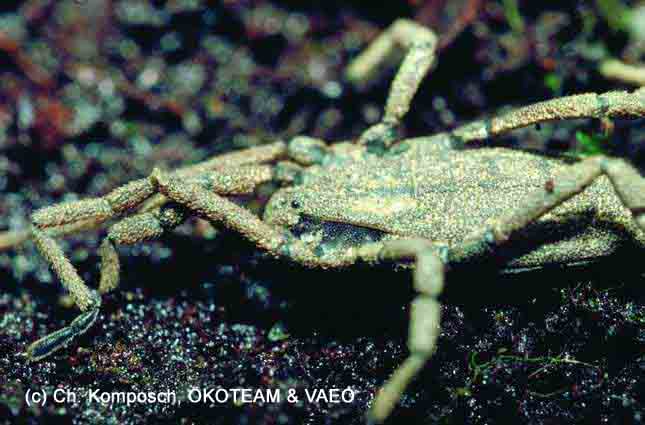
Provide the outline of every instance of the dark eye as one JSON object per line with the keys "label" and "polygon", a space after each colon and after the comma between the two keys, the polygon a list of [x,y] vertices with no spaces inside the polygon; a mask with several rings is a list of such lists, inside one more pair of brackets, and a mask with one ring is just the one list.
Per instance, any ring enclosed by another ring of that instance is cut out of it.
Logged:
{"label": "dark eye", "polygon": [[301,208],[301,206],[300,202],[296,200],[292,200],[291,205],[292,208],[297,209]]}

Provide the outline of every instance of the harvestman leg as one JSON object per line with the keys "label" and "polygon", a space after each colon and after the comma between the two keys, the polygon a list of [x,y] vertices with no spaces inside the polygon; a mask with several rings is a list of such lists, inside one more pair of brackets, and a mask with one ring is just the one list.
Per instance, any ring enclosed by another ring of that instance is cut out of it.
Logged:
{"label": "harvestman leg", "polygon": [[[38,210],[33,221],[41,229],[47,229],[48,236],[63,236],[97,228],[106,221],[121,211],[129,211],[128,206],[114,205],[115,211],[108,205],[107,209],[104,204],[93,199],[79,201],[65,202]],[[287,145],[280,141],[274,143],[240,150],[216,156],[200,163],[181,168],[173,172],[183,177],[194,177],[206,172],[227,169],[227,175],[232,169],[254,164],[260,164],[278,159],[287,153]],[[31,230],[9,231],[0,232],[0,252],[22,244],[31,238]],[[127,186],[133,195],[137,193],[144,194],[151,190],[152,186],[147,178],[135,181],[112,192],[116,196],[118,191],[126,200],[130,195],[124,190]],[[157,209],[167,201],[160,195],[152,195],[143,202],[138,208],[138,212],[145,212]],[[315,147],[318,152],[322,152],[326,149],[323,145]],[[312,155],[305,150],[299,155]],[[229,182],[235,182],[237,178],[229,178]],[[101,198],[106,199],[111,198],[109,194]],[[321,144],[321,140],[316,143]]]}
{"label": "harvestman leg", "polygon": [[339,267],[352,264],[358,259],[373,261],[415,259],[414,287],[420,293],[412,303],[408,346],[410,353],[377,395],[369,415],[370,421],[381,422],[387,418],[408,385],[433,354],[440,331],[440,305],[436,298],[442,292],[444,281],[444,258],[450,262],[458,263],[476,257],[489,254],[494,248],[511,238],[514,232],[519,230],[585,189],[603,174],[609,177],[622,201],[632,212],[639,227],[645,231],[645,181],[632,166],[621,160],[599,157],[595,157],[571,166],[565,173],[555,179],[552,188],[536,191],[517,212],[502,219],[497,224],[474,235],[461,245],[449,250],[442,256],[438,248],[428,241],[417,239],[398,240],[365,245],[328,264],[324,262],[296,239],[290,237],[283,231],[262,221],[254,215],[224,198],[190,182],[183,182],[179,178],[154,170],[152,177],[161,193],[195,213],[211,221],[222,223],[243,235],[270,253],[283,255],[309,266]]}
{"label": "harvestman leg", "polygon": [[[431,30],[411,20],[401,19],[396,21],[376,38],[346,69],[346,79],[356,85],[363,85],[376,78],[383,65],[397,56],[402,47],[407,51],[390,89],[382,121],[366,130],[359,138],[358,143],[387,148],[395,141],[397,127],[410,108],[410,104],[422,81],[430,70],[435,60],[437,38]],[[639,118],[645,116],[645,86],[633,92],[617,91],[578,94],[549,100],[518,108],[488,119],[478,120],[452,130],[449,134],[462,143],[477,141],[501,135],[510,131],[548,121],[587,118]]]}
{"label": "harvestman leg", "polygon": [[283,230],[264,222],[254,215],[223,197],[204,189],[198,185],[182,181],[177,177],[155,170],[151,177],[157,184],[161,193],[198,215],[218,224],[223,224],[240,233],[270,253],[284,255],[302,264],[311,266],[336,267],[352,265],[359,258],[369,261],[396,261],[406,259],[416,259],[414,282],[415,289],[420,293],[411,304],[411,313],[409,337],[410,356],[397,370],[376,399],[372,412],[372,418],[378,420],[386,418],[399,399],[408,383],[417,375],[433,352],[440,332],[440,305],[436,299],[443,289],[443,271],[444,265],[435,247],[427,241],[420,239],[399,240],[370,244],[349,253],[344,257],[325,262],[298,240],[290,236]]}
{"label": "harvestman leg", "polygon": [[641,118],[645,116],[645,86],[633,92],[619,91],[611,91],[603,93],[584,93],[552,99],[517,108],[510,111],[491,118],[475,121],[452,130],[450,134],[465,143],[483,140],[504,134],[513,130],[549,121],[566,120],[588,118]]}
{"label": "harvestman leg", "polygon": [[438,248],[428,241],[423,239],[404,239],[384,242],[378,253],[377,260],[398,261],[409,259],[415,260],[415,267],[413,279],[414,287],[419,294],[412,302],[410,306],[410,316],[408,336],[408,343],[409,355],[404,361],[394,372],[378,393],[368,415],[368,422],[373,423],[379,423],[386,419],[397,404],[409,383],[415,378],[435,351],[436,343],[441,331],[440,325],[441,319],[441,307],[437,298],[443,290],[444,282],[444,264]]}
{"label": "harvestman leg", "polygon": [[[175,203],[167,203],[165,199],[160,208],[140,213],[123,219],[110,228],[99,249],[101,260],[101,276],[99,286],[99,293],[106,293],[118,287],[120,265],[115,245],[130,245],[159,238],[165,233],[171,231],[185,220],[186,216],[185,208]],[[194,182],[209,190],[222,194],[247,194],[252,192],[258,184],[268,181],[273,179],[274,167],[266,165],[248,166],[232,169],[228,169],[223,172],[214,172],[191,178]]]}
{"label": "harvestman leg", "polygon": [[222,196],[207,190],[201,186],[192,182],[183,180],[179,177],[164,173],[160,169],[155,169],[150,178],[158,187],[160,193],[175,202],[186,207],[191,212],[216,224],[222,224],[227,227],[238,232],[265,250],[275,253],[287,242],[286,235],[278,229],[265,223],[252,213]]}
{"label": "harvestman leg", "polygon": [[[587,188],[600,176],[605,175],[609,178],[623,204],[631,211],[638,226],[645,232],[645,180],[636,169],[622,160],[601,156],[588,159],[572,166],[555,179],[552,188],[535,191],[516,212],[504,217],[491,227],[479,232],[461,245],[448,250],[446,260],[451,263],[459,263],[477,257],[490,254],[493,249],[512,238],[513,234]],[[412,302],[409,341],[410,356],[397,369],[377,396],[370,412],[370,419],[374,422],[381,422],[387,418],[407,386],[423,367],[433,353],[440,330],[440,307],[435,298],[441,293],[444,281],[443,258],[429,241],[403,240],[385,243],[379,254],[379,258],[394,260],[406,258],[416,258],[416,267],[414,279],[415,289],[421,294]]]}
{"label": "harvestman leg", "polygon": [[32,360],[38,360],[48,355],[68,343],[77,335],[84,333],[96,320],[101,302],[100,296],[85,284],[74,267],[65,256],[63,252],[56,242],[43,231],[33,227],[32,237],[38,250],[49,264],[82,313],[67,326],[31,344],[26,351],[27,357]]}
{"label": "harvestman leg", "polygon": [[86,332],[96,320],[101,303],[100,295],[113,289],[118,285],[119,275],[119,262],[115,244],[131,244],[161,236],[164,231],[176,227],[185,217],[184,208],[174,204],[168,204],[153,213],[146,213],[129,217],[111,227],[99,250],[101,258],[99,289],[98,293],[87,286],[54,239],[35,226],[32,231],[32,237],[37,249],[49,264],[82,313],[68,325],[34,342],[26,349],[28,360],[37,361],[68,345],[74,338]]}
{"label": "harvestman leg", "polygon": [[553,185],[545,185],[544,189],[536,190],[517,210],[498,220],[491,226],[479,232],[471,237],[459,247],[452,249],[449,255],[449,261],[458,263],[480,255],[484,255],[496,246],[500,245],[513,238],[514,234],[564,202],[583,191],[588,187],[598,178],[603,175],[608,177],[621,201],[631,212],[635,222],[641,230],[645,232],[645,180],[634,167],[623,160],[601,156],[596,156],[572,165],[552,180]]}
{"label": "harvestman leg", "polygon": [[[156,188],[150,179],[141,179],[114,190],[103,197],[65,203],[39,210],[32,215],[33,224],[31,234],[37,249],[49,264],[82,313],[69,325],[34,342],[26,350],[27,357],[33,361],[39,360],[64,347],[74,338],[87,331],[96,320],[101,302],[100,295],[87,286],[52,237],[59,229],[96,227],[110,219],[133,210],[157,192]],[[156,238],[180,224],[185,219],[185,209],[177,204],[165,202],[160,208],[126,217],[111,227],[99,250],[101,258],[99,290],[100,294],[107,292],[117,287],[119,279],[119,261],[115,244],[132,244]],[[249,193],[257,184],[274,179],[273,166],[262,165],[223,169],[219,172],[205,173],[219,158],[215,158],[204,163],[178,170],[177,174],[211,190],[223,193]],[[264,146],[253,152],[260,154],[243,157],[234,153],[234,159],[239,157],[239,161],[248,163],[254,160],[267,160],[267,155],[281,155],[285,148],[270,151]]]}
{"label": "harvestman leg", "polygon": [[27,357],[33,361],[38,360],[65,346],[75,337],[87,331],[96,320],[101,302],[100,296],[85,284],[74,267],[65,256],[62,250],[48,233],[48,229],[78,223],[92,222],[97,225],[107,220],[118,213],[128,210],[144,200],[152,194],[152,190],[146,191],[140,181],[136,181],[111,192],[105,197],[65,203],[56,206],[44,208],[35,212],[32,216],[32,238],[37,249],[50,266],[81,311],[80,315],[69,325],[34,342],[26,350]]}
{"label": "harvestman leg", "polygon": [[373,79],[385,63],[400,55],[401,49],[408,50],[398,70],[390,90],[381,122],[367,129],[360,137],[358,142],[362,144],[379,145],[385,147],[391,145],[396,136],[396,129],[405,115],[409,111],[411,102],[421,83],[434,63],[437,44],[437,38],[433,31],[413,21],[405,19],[399,19],[377,37],[348,67],[346,71],[346,79],[357,85],[363,85]]}

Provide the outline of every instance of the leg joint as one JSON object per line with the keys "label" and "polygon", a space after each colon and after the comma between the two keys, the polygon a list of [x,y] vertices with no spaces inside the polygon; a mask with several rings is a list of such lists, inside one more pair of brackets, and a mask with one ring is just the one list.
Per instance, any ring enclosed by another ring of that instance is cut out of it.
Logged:
{"label": "leg joint", "polygon": [[178,226],[184,222],[188,215],[187,209],[183,206],[176,203],[172,202],[166,204],[161,207],[157,215],[158,220],[161,227],[166,231],[171,230]]}

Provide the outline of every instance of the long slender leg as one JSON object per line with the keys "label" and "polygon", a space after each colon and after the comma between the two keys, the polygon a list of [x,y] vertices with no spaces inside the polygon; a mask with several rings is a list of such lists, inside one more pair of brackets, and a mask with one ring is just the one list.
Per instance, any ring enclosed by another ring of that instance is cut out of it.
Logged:
{"label": "long slender leg", "polygon": [[190,180],[185,181],[172,174],[164,173],[156,168],[150,176],[162,194],[178,204],[182,205],[195,214],[215,224],[220,224],[239,233],[247,239],[271,254],[285,256],[308,267],[339,267],[352,264],[358,256],[368,259],[371,252],[363,251],[327,259],[322,258],[311,250],[308,246],[290,234],[288,230],[268,224],[246,209]]}
{"label": "long slender leg", "polygon": [[[39,251],[49,263],[82,312],[71,324],[36,341],[29,346],[26,351],[27,357],[33,361],[39,360],[66,346],[76,337],[87,331],[96,320],[101,302],[99,296],[84,283],[73,266],[53,239],[40,230],[34,229],[33,238]],[[119,275],[119,262],[115,244],[131,244],[159,237],[163,232],[173,228],[180,224],[185,217],[185,209],[177,204],[171,203],[157,211],[136,215],[125,219],[111,227],[99,250],[101,261],[99,293],[103,294],[113,289],[118,285]]]}
{"label": "long slender leg", "polygon": [[74,267],[65,256],[62,250],[56,243],[54,239],[41,230],[34,228],[32,231],[32,238],[38,251],[49,264],[52,269],[81,311],[85,311],[95,306],[100,304],[100,299],[83,281]]}
{"label": "long slender leg", "polygon": [[408,385],[424,367],[429,358],[433,355],[440,332],[441,307],[437,299],[443,289],[444,281],[444,264],[437,248],[428,241],[421,239],[405,239],[385,242],[379,253],[380,260],[396,261],[406,259],[412,259],[416,261],[416,267],[414,273],[414,287],[420,293],[412,302],[410,312],[410,321],[408,339],[409,356],[396,370],[379,392],[376,397],[368,415],[368,421],[380,423],[388,417]]}
{"label": "long slender leg", "polygon": [[221,196],[216,194],[193,182],[183,180],[173,175],[165,173],[156,168],[151,175],[151,180],[157,184],[160,192],[165,196],[177,203],[183,205],[194,213],[214,223],[220,223],[240,233],[260,247],[272,252],[277,252],[278,248],[286,242],[285,235],[276,228],[263,222],[252,213]]}
{"label": "long slender leg", "polygon": [[165,233],[170,231],[182,223],[186,217],[186,211],[184,207],[171,202],[154,211],[142,213],[125,218],[111,227],[108,232],[99,249],[99,254],[101,258],[101,275],[98,289],[101,294],[111,291],[118,286],[120,265],[115,245],[130,245],[159,238]]}
{"label": "long slender leg", "polygon": [[272,143],[222,154],[194,165],[183,167],[176,171],[179,176],[183,177],[194,176],[207,171],[211,171],[226,168],[237,167],[247,165],[259,164],[275,160],[284,157],[286,152],[287,146],[285,142],[280,141]]}
{"label": "long slender leg", "polygon": [[[65,203],[39,210],[32,215],[33,225],[31,235],[37,249],[49,264],[82,313],[69,325],[32,343],[25,352],[29,360],[37,361],[68,345],[76,337],[87,331],[97,319],[101,301],[100,296],[85,284],[74,267],[65,256],[62,250],[48,233],[56,233],[56,229],[80,229],[89,224],[97,226],[110,218],[135,206],[152,194],[155,188],[149,181],[141,179],[108,193],[105,197]],[[116,266],[118,275],[118,259],[114,262],[116,255],[112,255],[103,248],[102,257],[108,265],[105,270],[111,273]]]}
{"label": "long slender leg", "polygon": [[605,175],[609,178],[622,202],[632,213],[636,224],[645,232],[645,180],[635,168],[621,159],[615,159],[602,156],[597,156],[585,160],[569,167],[565,172],[553,179],[553,185],[548,185],[543,189],[536,190],[517,210],[505,217],[498,219],[491,227],[482,230],[471,236],[460,246],[450,250],[449,259],[451,263],[466,261],[472,258],[489,254],[495,246],[500,245],[513,238],[515,233],[588,187],[601,175]]}
{"label": "long slender leg", "polygon": [[[161,194],[146,196],[154,190],[147,179],[140,179],[115,191],[120,191],[125,188],[127,202],[117,203],[116,207],[110,202],[113,197],[112,192],[104,197],[67,202],[43,208],[35,212],[32,218],[36,226],[42,230],[46,229],[49,236],[61,236],[97,228],[106,221],[118,214],[124,213],[131,208],[141,202],[139,212],[147,212],[158,209],[168,201]],[[284,167],[277,170],[274,166],[266,165],[243,165],[238,167],[227,167],[216,173],[208,173],[201,176],[197,175],[192,178],[201,183],[208,186],[214,191],[221,194],[249,194],[261,183],[276,179],[285,174]],[[26,230],[0,232],[0,252],[22,244],[30,238],[31,232]]]}
{"label": "long slender leg", "polygon": [[[49,237],[58,237],[95,229],[99,227],[104,222],[101,220],[87,219],[68,224],[60,225],[45,229]],[[32,235],[31,230],[27,230],[23,231],[8,231],[0,234],[0,252],[20,245],[30,239]]]}
{"label": "long slender leg", "polygon": [[[100,299],[93,291],[88,288],[53,239],[34,225],[33,235],[37,248],[52,267],[64,286],[70,293],[76,303],[82,311],[90,309],[92,311],[83,314],[68,326],[34,342],[27,350],[28,357],[34,360],[40,359],[67,345],[73,338],[86,331],[96,320]],[[99,250],[101,258],[101,275],[99,285],[99,293],[105,293],[118,287],[120,265],[115,246],[119,244],[132,244],[156,238],[180,224],[185,218],[185,208],[175,203],[167,203],[157,210],[138,214],[125,218],[111,227]],[[195,186],[208,193],[212,190],[217,190],[237,192],[249,189],[249,185],[258,181],[266,181],[272,171],[269,167],[255,167],[245,171],[244,176],[228,173],[224,174],[216,173],[190,178]],[[149,180],[152,190],[156,191],[153,182]],[[102,203],[102,199],[90,201]],[[59,222],[64,220],[51,216]],[[96,210],[89,209],[83,212]],[[81,219],[87,219],[85,215]]]}
{"label": "long slender leg", "polygon": [[83,282],[75,268],[64,255],[60,248],[53,239],[44,232],[34,227],[32,237],[37,249],[47,261],[82,313],[69,325],[36,341],[29,346],[25,352],[29,360],[35,361],[47,356],[67,345],[72,339],[88,330],[97,318],[101,302],[100,297]]}
{"label": "long slender leg", "polygon": [[421,294],[412,302],[409,338],[410,355],[396,371],[377,396],[370,414],[370,419],[374,421],[382,421],[388,416],[408,384],[418,373],[433,353],[440,330],[440,306],[436,298],[442,291],[444,279],[443,263],[436,248],[428,242],[420,239],[412,239],[370,244],[354,250],[348,250],[344,257],[338,257],[326,263],[298,241],[279,229],[263,222],[251,213],[229,201],[189,181],[183,182],[175,176],[155,170],[151,177],[159,187],[161,193],[195,213],[213,222],[221,223],[240,233],[260,247],[274,254],[281,254],[308,266],[335,267],[353,264],[359,258],[368,261],[396,261],[406,259],[414,259],[416,263],[414,282],[415,289]]}
{"label": "long slender leg", "polygon": [[148,179],[139,179],[118,188],[112,191],[103,197],[67,202],[39,209],[32,214],[32,222],[38,229],[44,229],[90,220],[98,224],[104,222],[117,215],[132,209],[155,193],[155,189]]}
{"label": "long slender leg", "polygon": [[[184,178],[198,178],[202,175],[208,175],[213,171],[218,170],[212,183],[214,191],[224,194],[243,194],[250,193],[258,184],[268,180],[271,175],[268,166],[256,166],[259,164],[280,159],[287,155],[287,143],[279,141],[269,144],[248,148],[219,155],[196,164],[180,168],[174,172],[178,176]],[[167,201],[163,195],[157,194],[149,199],[139,208],[139,212],[145,212],[159,208]],[[149,183],[150,179],[144,179]]]}
{"label": "long slender leg", "polygon": [[[149,178],[143,178],[129,183],[116,189],[101,197],[61,203],[40,209],[33,213],[32,221],[38,229],[49,229],[81,222],[97,226],[114,217],[128,212],[139,206],[155,194],[156,190]],[[265,162],[283,157],[286,153],[286,145],[283,141],[221,155],[191,166],[184,167],[174,171],[181,177],[197,177],[205,172],[210,170],[227,168],[227,172],[219,173],[220,180],[212,183],[223,193],[234,193],[241,190],[248,190],[241,187],[257,184],[257,180],[266,181],[268,168],[259,167],[255,169],[248,169],[242,166]],[[147,210],[156,209],[164,202],[158,202]],[[67,230],[74,230],[73,226]]]}
{"label": "long slender leg", "polygon": [[453,130],[451,134],[466,142],[482,140],[503,134],[510,131],[547,121],[587,118],[640,118],[645,117],[645,86],[633,92],[619,91],[612,91],[599,94],[589,93],[562,97],[514,109],[507,113],[489,119],[476,121]]}
{"label": "long slender leg", "polygon": [[[100,296],[86,285],[54,240],[52,236],[97,226],[113,217],[132,210],[156,192],[156,185],[150,178],[138,180],[116,189],[103,197],[65,203],[39,210],[33,214],[31,236],[38,250],[47,261],[82,312],[71,324],[32,343],[24,353],[33,361],[41,359],[66,346],[77,336],[87,331],[96,320],[101,302]],[[242,166],[246,164],[273,158],[284,153],[286,145],[280,142],[271,146],[255,149],[243,155],[237,153],[226,156],[231,161],[221,162],[213,160],[180,170],[175,174],[183,175],[205,191],[212,190],[224,193],[247,193],[260,183],[274,178],[273,166]],[[115,244],[132,244],[157,237],[180,224],[185,219],[185,208],[171,201],[158,209],[130,216],[111,227],[99,250],[101,258],[101,274],[98,293],[108,292],[118,286],[120,266]],[[210,167],[225,164],[230,167],[218,173],[203,173],[199,167]],[[3,239],[14,245],[25,239],[10,235]],[[231,163],[240,166],[232,169]]]}
{"label": "long slender leg", "polygon": [[[370,412],[370,420],[380,422],[387,418],[410,381],[417,375],[433,352],[439,332],[440,310],[436,297],[442,292],[444,275],[442,257],[454,264],[477,257],[491,254],[495,247],[511,239],[516,232],[587,188],[602,174],[609,178],[622,202],[633,213],[636,224],[645,232],[645,180],[633,167],[622,160],[598,156],[571,166],[567,171],[555,178],[553,186],[536,192],[515,212],[498,220],[495,225],[474,235],[461,245],[450,249],[443,255],[426,240],[405,240],[386,242],[378,255],[382,259],[396,260],[411,257],[416,258],[415,289],[421,293],[412,304],[409,340],[410,355],[394,373],[378,395]],[[367,247],[362,257],[369,259],[374,257],[375,247]]]}
{"label": "long slender leg", "polygon": [[[39,210],[33,214],[32,219],[34,224],[32,234],[39,251],[50,264],[79,307],[84,311],[95,301],[91,293],[55,242],[45,231],[55,233],[57,229],[88,223],[96,224],[103,222],[116,215],[132,209],[156,192],[156,187],[149,178],[138,180],[112,191],[104,197],[65,203]],[[100,248],[102,263],[101,292],[105,292],[117,286],[119,266],[114,244],[131,244],[159,236],[165,229],[173,228],[183,220],[183,214],[175,203],[156,211],[148,212],[129,217],[112,227]],[[250,166],[231,169],[221,173],[211,173],[190,177],[206,188],[224,193],[247,193],[259,183],[273,178],[273,169],[269,166]],[[264,158],[269,154],[273,155],[277,147],[256,153],[252,161]],[[242,162],[248,159],[240,157],[237,161]]]}
{"label": "long slender leg", "polygon": [[[210,172],[205,171],[199,174],[188,174],[184,179],[190,179],[204,186],[217,193],[224,195],[240,195],[252,193],[259,184],[275,179],[275,167],[271,165],[243,165],[235,167],[231,166]],[[138,212],[142,213],[157,209],[167,202],[167,198],[159,193],[157,193],[148,199],[139,207]]]}
{"label": "long slender leg", "polygon": [[[391,88],[382,121],[366,130],[359,138],[358,143],[373,146],[381,150],[390,146],[396,138],[396,127],[409,109],[410,103],[419,85],[430,69],[434,60],[436,45],[436,37],[432,31],[412,21],[406,20],[399,20],[373,41],[371,45],[348,66],[345,77],[352,83],[360,85],[373,79],[384,63],[397,54],[399,47],[408,48],[408,53],[402,63]],[[645,86],[632,92],[614,91],[602,93],[586,93],[553,99],[514,109],[508,112],[489,119],[479,120],[454,129],[450,134],[464,143],[482,140],[501,135],[510,131],[548,121],[587,118],[645,118]]]}
{"label": "long slender leg", "polygon": [[354,84],[361,85],[372,79],[385,62],[389,61],[391,57],[398,55],[401,48],[408,50],[392,84],[381,122],[371,127],[360,136],[358,143],[384,147],[388,147],[394,140],[396,136],[396,129],[402,119],[409,110],[412,99],[416,93],[421,82],[425,77],[434,63],[437,37],[431,30],[413,21],[405,19],[399,19],[373,41],[368,48],[349,65],[346,72],[346,78]]}

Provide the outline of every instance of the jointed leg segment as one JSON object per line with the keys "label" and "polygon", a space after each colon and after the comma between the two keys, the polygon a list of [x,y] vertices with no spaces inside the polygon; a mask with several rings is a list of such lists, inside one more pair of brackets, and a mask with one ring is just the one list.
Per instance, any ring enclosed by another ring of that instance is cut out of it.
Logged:
{"label": "jointed leg segment", "polygon": [[284,233],[262,221],[255,215],[225,198],[210,191],[197,184],[184,181],[175,176],[163,173],[158,169],[154,169],[150,179],[156,184],[163,195],[184,206],[195,214],[215,223],[221,224],[240,233],[260,247],[270,252],[276,252],[278,248],[286,242]]}
{"label": "jointed leg segment", "polygon": [[357,85],[361,85],[373,79],[385,62],[398,55],[402,47],[407,52],[391,86],[382,121],[365,131],[359,139],[359,144],[373,144],[387,147],[393,142],[396,135],[396,128],[409,109],[412,100],[422,82],[434,63],[437,44],[437,37],[430,29],[410,20],[402,19],[396,21],[385,31],[374,40],[366,50],[349,65],[345,77],[351,82]]}
{"label": "jointed leg segment", "polygon": [[640,118],[645,116],[645,87],[633,92],[613,91],[600,94],[590,93],[567,96],[533,104],[515,109],[507,113],[485,120],[476,121],[453,130],[451,134],[466,142],[482,140],[501,135],[510,131],[548,121],[587,118]]}
{"label": "jointed leg segment", "polygon": [[89,329],[96,319],[101,302],[100,296],[85,284],[74,267],[65,256],[56,242],[43,231],[33,226],[32,237],[37,248],[52,268],[70,294],[75,303],[82,312],[71,324],[34,342],[27,348],[26,353],[29,359],[34,361],[45,357],[68,344],[72,339]]}
{"label": "jointed leg segment", "polygon": [[443,290],[444,278],[444,264],[438,249],[429,242],[422,239],[405,239],[385,242],[378,255],[381,260],[398,261],[409,259],[415,260],[414,285],[419,294],[412,302],[410,308],[410,319],[408,339],[409,356],[396,370],[379,392],[369,413],[369,420],[379,423],[387,418],[398,402],[408,385],[424,367],[429,358],[433,355],[440,332],[441,308],[437,298]]}
{"label": "jointed leg segment", "polygon": [[104,294],[118,287],[120,267],[115,245],[130,245],[159,238],[166,232],[171,231],[185,220],[186,212],[184,208],[174,203],[167,203],[157,210],[138,214],[125,218],[111,227],[108,232],[99,249],[99,253],[101,257],[101,276],[99,284],[99,293]]}
{"label": "jointed leg segment", "polygon": [[[592,158],[571,166],[565,173],[555,178],[552,188],[537,191],[516,211],[498,221],[495,225],[474,235],[461,245],[448,249],[445,258],[451,263],[464,262],[479,256],[490,254],[496,247],[511,239],[515,233],[588,187],[601,175],[606,175],[613,184],[618,195],[626,207],[631,211],[638,226],[645,232],[645,180],[632,166],[621,160],[602,157]],[[377,423],[386,419],[410,382],[420,371],[433,353],[440,330],[440,307],[436,297],[442,292],[444,276],[443,256],[431,243],[421,240],[401,240],[384,243],[378,255],[380,259],[389,260],[416,259],[414,282],[415,288],[421,294],[412,302],[409,337],[409,357],[396,370],[377,396],[370,412],[370,418]]]}
{"label": "jointed leg segment", "polygon": [[[150,178],[138,180],[116,189],[103,197],[65,203],[35,211],[32,217],[33,224],[31,235],[38,250],[49,264],[82,313],[69,325],[36,341],[27,348],[26,353],[31,360],[38,360],[66,346],[72,339],[88,330],[97,318],[101,302],[100,295],[116,288],[119,280],[119,260],[115,245],[120,244],[132,244],[158,237],[180,224],[185,218],[186,208],[163,199],[152,209],[125,218],[109,228],[108,232],[99,249],[101,260],[99,294],[86,285],[52,237],[57,234],[98,226],[109,219],[133,211],[157,192],[156,182]],[[250,165],[257,161],[271,160],[284,155],[286,148],[285,143],[279,142],[240,153],[225,155],[227,161],[215,158],[197,165],[178,170],[174,174],[188,180],[207,190],[223,193],[250,193],[257,184],[273,179],[273,167],[266,165]],[[207,174],[207,170],[220,167],[221,169]],[[234,168],[230,167],[231,163],[240,165]]]}
{"label": "jointed leg segment", "polygon": [[517,210],[498,220],[490,227],[479,232],[471,237],[461,245],[450,250],[448,261],[458,263],[478,256],[487,255],[495,246],[500,245],[513,238],[514,234],[572,197],[586,189],[601,175],[606,175],[610,180],[623,204],[632,212],[635,222],[641,230],[645,231],[645,180],[634,167],[620,159],[615,159],[602,156],[596,156],[570,166],[567,171],[553,179],[553,187],[536,190]]}
{"label": "jointed leg segment", "polygon": [[85,284],[74,267],[65,256],[63,252],[53,239],[44,232],[34,227],[32,233],[32,237],[38,250],[45,259],[51,266],[56,275],[60,278],[63,285],[69,292],[75,303],[81,311],[85,311],[100,304],[100,298],[90,289]]}
{"label": "jointed leg segment", "polygon": [[99,224],[104,222],[119,214],[130,210],[138,205],[154,193],[154,188],[148,179],[139,179],[114,190],[103,197],[63,203],[38,210],[32,216],[33,224],[41,229],[59,226],[82,221],[92,220]]}
{"label": "jointed leg segment", "polygon": [[[382,121],[368,129],[359,137],[358,143],[377,147],[381,149],[386,148],[394,142],[396,137],[396,128],[410,108],[410,104],[420,85],[434,63],[437,43],[437,38],[431,30],[413,21],[402,19],[396,21],[370,44],[347,68],[346,78],[355,85],[362,85],[374,79],[379,70],[403,48],[407,53],[391,86]],[[613,91],[600,94],[590,93],[575,95],[554,99],[515,109],[507,113],[489,119],[476,121],[453,130],[450,134],[465,143],[494,137],[516,129],[547,121],[586,118],[636,118],[645,116],[645,87],[632,92]]]}

